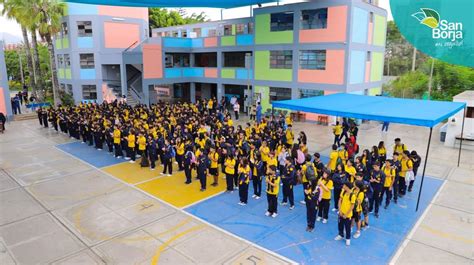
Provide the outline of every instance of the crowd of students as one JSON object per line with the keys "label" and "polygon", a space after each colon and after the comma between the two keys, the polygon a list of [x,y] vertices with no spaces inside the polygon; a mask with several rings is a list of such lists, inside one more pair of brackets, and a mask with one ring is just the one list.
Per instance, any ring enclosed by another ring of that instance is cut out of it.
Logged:
{"label": "crowd of students", "polygon": [[333,127],[334,141],[328,163],[324,164],[319,153],[310,154],[307,147],[307,135],[302,131],[295,135],[291,115],[264,117],[257,121],[235,126],[229,110],[222,108],[214,98],[193,103],[171,104],[161,102],[150,106],[140,105],[133,107],[120,102],[96,104],[80,104],[76,106],[41,109],[37,111],[40,124],[47,127],[51,124],[53,128],[100,150],[104,148],[118,158],[123,157],[133,163],[140,157],[140,165],[155,170],[158,161],[163,167],[163,174],[171,175],[173,171],[173,160],[185,174],[185,184],[191,184],[194,171],[200,182],[200,190],[204,192],[208,188],[207,179],[213,180],[210,186],[217,186],[221,175],[225,176],[226,192],[231,193],[238,190],[239,204],[243,206],[249,203],[249,186],[252,185],[252,199],[261,199],[263,188],[269,205],[264,215],[275,218],[278,214],[278,197],[281,188],[282,197],[281,206],[288,206],[290,211],[295,208],[294,189],[295,185],[302,185],[307,217],[307,231],[313,231],[316,220],[327,224],[332,199],[334,204],[333,211],[338,213],[338,234],[335,240],[346,239],[346,244],[350,246],[351,230],[355,227],[354,238],[358,238],[363,227],[367,228],[369,224],[369,213],[374,212],[376,219],[380,213],[379,209],[385,196],[384,209],[392,202],[397,203],[399,199],[412,190],[414,181],[421,159],[415,151],[409,152],[407,146],[397,138],[393,147],[393,154],[389,158],[384,142],[360,152],[357,140],[358,128],[354,122],[344,119]]}

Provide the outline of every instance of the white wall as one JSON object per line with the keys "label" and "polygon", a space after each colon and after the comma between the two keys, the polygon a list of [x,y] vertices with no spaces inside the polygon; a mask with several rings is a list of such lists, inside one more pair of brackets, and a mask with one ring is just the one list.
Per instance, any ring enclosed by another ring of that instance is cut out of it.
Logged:
{"label": "white wall", "polygon": [[[449,119],[445,143],[443,144],[446,146],[454,147],[455,143],[455,137],[461,134],[462,122],[464,113],[464,109],[454,115],[456,122],[451,122],[452,118]],[[464,137],[467,135],[474,135],[474,119],[470,118],[466,118],[464,128]],[[458,99],[457,100],[455,96],[453,100],[455,102],[462,102],[466,103],[468,107],[474,107],[474,99],[470,100],[462,99]]]}

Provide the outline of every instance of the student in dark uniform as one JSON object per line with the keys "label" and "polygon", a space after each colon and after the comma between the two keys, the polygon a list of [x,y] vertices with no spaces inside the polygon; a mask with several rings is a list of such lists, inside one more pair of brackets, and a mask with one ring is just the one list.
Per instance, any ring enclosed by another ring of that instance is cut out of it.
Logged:
{"label": "student in dark uniform", "polygon": [[295,167],[292,163],[293,158],[291,157],[286,157],[286,160],[284,170],[281,174],[281,178],[283,185],[283,200],[281,204],[282,205],[287,205],[289,199],[290,205],[290,210],[294,209],[294,196],[293,187],[295,180],[295,175],[296,171]]}
{"label": "student in dark uniform", "polygon": [[246,157],[242,157],[241,162],[240,161],[238,169],[239,181],[239,194],[240,200],[239,204],[242,205],[246,205],[248,201],[248,191],[250,179],[251,170]]}
{"label": "student in dark uniform", "polygon": [[370,182],[373,189],[373,193],[371,199],[370,197],[369,206],[369,212],[371,212],[375,209],[375,217],[378,218],[379,216],[379,208],[381,200],[381,196],[385,180],[385,176],[383,172],[380,170],[380,166],[378,161],[373,163],[373,168],[369,182]]}
{"label": "student in dark uniform", "polygon": [[43,122],[43,126],[46,128],[50,127],[48,125],[48,115],[47,110],[43,109],[41,113]]}
{"label": "student in dark uniform", "polygon": [[[316,217],[317,209],[317,201],[319,196],[320,195],[316,194],[316,190],[313,190],[311,185],[306,185],[304,188],[304,192],[305,196],[304,198],[305,202],[307,219],[307,226],[306,231],[311,232],[314,230]],[[316,189],[320,189],[317,186]]]}
{"label": "student in dark uniform", "polygon": [[187,146],[186,148],[186,152],[185,152],[183,164],[184,168],[185,175],[186,179],[185,184],[190,184],[192,181],[192,163],[194,162],[193,159],[194,155],[192,151],[192,147],[191,146]]}
{"label": "student in dark uniform", "polygon": [[256,154],[255,157],[255,161],[252,174],[252,179],[254,194],[252,197],[256,199],[260,199],[261,195],[262,185],[262,181],[263,177],[265,174],[264,164],[261,158],[260,154]]}
{"label": "student in dark uniform", "polygon": [[[420,166],[421,162],[421,158],[417,153],[417,152],[413,150],[410,154],[410,157],[413,162],[413,170],[414,176],[416,179],[418,169]],[[408,193],[412,191],[415,180],[415,179],[409,181]]]}
{"label": "student in dark uniform", "polygon": [[204,152],[200,152],[200,154],[198,158],[197,159],[197,175],[201,185],[201,187],[200,191],[205,191],[206,189],[206,184],[208,169],[210,164],[210,160],[209,159]]}
{"label": "student in dark uniform", "polygon": [[266,216],[270,216],[274,218],[277,217],[278,213],[278,208],[277,210],[278,204],[278,196],[280,185],[280,177],[276,175],[276,167],[271,165],[267,171],[266,183],[267,191],[266,189],[267,194],[267,198],[268,206],[267,212],[265,214]]}
{"label": "student in dark uniform", "polygon": [[37,115],[40,126],[43,126],[42,110],[42,107],[39,107],[36,112],[37,112]]}
{"label": "student in dark uniform", "polygon": [[394,168],[396,172],[396,175],[394,179],[393,188],[393,196],[394,202],[396,205],[398,200],[399,194],[399,182],[400,180],[399,173],[401,170],[401,164],[399,158],[399,154],[396,152],[394,152],[393,155],[392,164],[392,168]]}
{"label": "student in dark uniform", "polygon": [[151,170],[155,170],[156,168],[157,152],[157,144],[156,142],[150,134],[148,137],[148,146],[149,146],[147,150],[150,163],[150,168]]}

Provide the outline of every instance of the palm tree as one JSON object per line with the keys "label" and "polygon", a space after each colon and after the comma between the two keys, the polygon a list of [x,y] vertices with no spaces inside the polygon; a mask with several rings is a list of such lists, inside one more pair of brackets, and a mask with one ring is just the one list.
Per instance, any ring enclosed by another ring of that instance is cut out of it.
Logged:
{"label": "palm tree", "polygon": [[57,68],[55,60],[55,54],[53,42],[53,37],[60,32],[61,28],[61,19],[64,14],[65,4],[56,0],[32,0],[33,7],[32,11],[35,16],[34,20],[37,22],[38,30],[41,36],[46,40],[48,47],[50,59],[52,76],[53,94],[54,100],[54,104],[57,105],[61,102],[59,95],[59,84],[57,74]]}
{"label": "palm tree", "polygon": [[[35,79],[35,72],[33,64],[33,61],[30,48],[30,44],[28,36],[27,28],[25,24],[26,14],[25,10],[27,10],[25,6],[29,1],[17,0],[0,0],[0,2],[3,6],[2,15],[4,15],[8,18],[16,21],[20,24],[23,38],[24,46],[26,54],[27,60],[27,65],[30,77],[29,80],[29,84],[32,90],[33,94],[37,95],[36,90],[36,86],[34,81]],[[27,16],[31,16],[31,12],[30,14]]]}

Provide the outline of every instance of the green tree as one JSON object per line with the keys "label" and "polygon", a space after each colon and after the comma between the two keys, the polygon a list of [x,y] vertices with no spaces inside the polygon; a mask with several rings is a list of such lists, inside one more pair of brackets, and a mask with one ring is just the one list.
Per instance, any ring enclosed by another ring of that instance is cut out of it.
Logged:
{"label": "green tree", "polygon": [[149,8],[149,20],[150,32],[151,34],[151,29],[156,28],[160,28],[180,25],[200,23],[208,20],[204,12],[202,12],[199,14],[192,13],[192,14],[188,16],[184,9],[172,10],[161,8]]}

